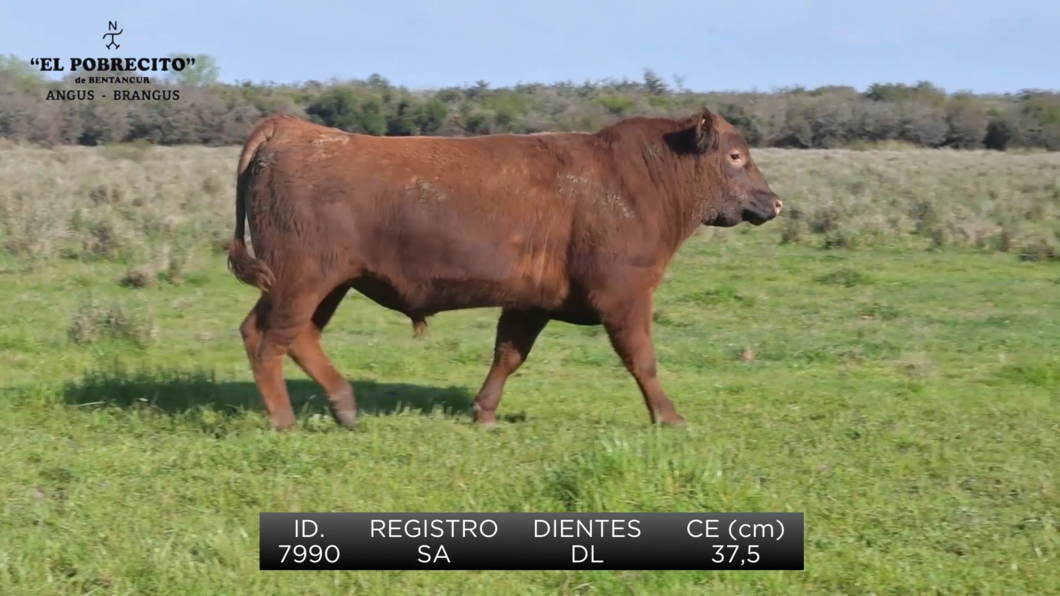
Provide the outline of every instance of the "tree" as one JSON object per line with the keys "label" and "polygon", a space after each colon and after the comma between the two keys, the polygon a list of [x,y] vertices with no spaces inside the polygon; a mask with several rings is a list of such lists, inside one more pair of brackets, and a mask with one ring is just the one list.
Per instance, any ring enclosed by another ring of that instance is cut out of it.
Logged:
{"label": "tree", "polygon": [[17,81],[24,86],[30,87],[42,81],[43,78],[40,72],[26,61],[22,60],[13,54],[4,55],[0,54],[0,71],[11,76],[13,80]]}
{"label": "tree", "polygon": [[333,87],[320,95],[306,107],[306,114],[315,122],[350,132],[370,134],[378,136],[387,133],[387,122],[383,102],[375,95],[348,87]]}
{"label": "tree", "polygon": [[[205,54],[197,54],[190,57],[194,58],[194,64],[190,64],[180,71],[172,70],[172,64],[166,78],[170,81],[183,86],[200,87],[213,86],[219,82],[220,69],[213,57]],[[186,59],[190,56],[184,54],[169,54],[170,58],[181,58]]]}
{"label": "tree", "polygon": [[650,94],[655,95],[664,95],[669,92],[669,88],[665,81],[653,70],[648,68],[643,71],[643,77],[644,85]]}

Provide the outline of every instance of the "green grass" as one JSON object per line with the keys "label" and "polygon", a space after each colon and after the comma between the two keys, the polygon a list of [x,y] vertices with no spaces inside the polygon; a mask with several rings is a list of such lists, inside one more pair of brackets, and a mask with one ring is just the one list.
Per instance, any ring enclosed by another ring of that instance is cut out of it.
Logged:
{"label": "green grass", "polygon": [[[756,241],[766,232],[732,232],[725,243],[698,235],[682,250],[658,294],[655,334],[663,385],[691,425],[682,431],[650,428],[641,398],[599,329],[550,324],[524,368],[508,384],[498,433],[472,428],[465,413],[489,366],[495,309],[438,315],[424,341],[413,340],[408,320],[351,293],[325,334],[325,348],[354,383],[366,415],[361,431],[344,431],[327,419],[320,391],[290,362],[286,372],[301,424],[292,434],[270,432],[236,330],[257,295],[231,278],[220,255],[198,254],[199,267],[179,284],[122,285],[126,264],[67,260],[31,266],[10,257],[0,265],[0,379],[8,388],[0,397],[0,594],[651,594],[1060,594],[1060,493],[1060,267],[1047,261],[1022,262],[1010,254],[953,251],[833,251]],[[259,511],[797,511],[806,513],[806,569],[801,572],[258,572]]]}
{"label": "green grass", "polygon": [[[1060,594],[1057,474],[1060,462],[1060,153],[1023,154],[973,151],[756,151],[755,158],[787,207],[778,221],[755,229],[711,230],[692,239],[679,255],[659,293],[654,321],[662,382],[690,427],[668,431],[651,428],[637,388],[613,354],[601,329],[551,324],[505,394],[500,432],[473,430],[465,413],[488,368],[497,312],[487,310],[439,315],[424,341],[413,340],[409,321],[351,293],[325,334],[325,348],[353,382],[366,417],[361,432],[341,431],[328,418],[321,393],[292,363],[286,369],[301,425],[289,435],[270,432],[236,329],[258,296],[230,277],[216,248],[231,237],[236,147],[42,147],[0,146],[0,594],[626,593],[647,594]],[[258,511],[801,511],[807,515],[805,572],[470,572],[286,573],[257,571]]]}

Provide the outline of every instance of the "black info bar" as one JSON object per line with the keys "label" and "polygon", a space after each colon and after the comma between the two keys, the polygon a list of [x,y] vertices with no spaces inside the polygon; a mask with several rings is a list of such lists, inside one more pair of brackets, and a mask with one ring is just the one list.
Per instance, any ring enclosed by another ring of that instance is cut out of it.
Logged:
{"label": "black info bar", "polygon": [[570,570],[587,568],[609,570],[804,570],[804,513],[347,513],[260,513],[260,569],[404,570],[423,569],[478,570]]}

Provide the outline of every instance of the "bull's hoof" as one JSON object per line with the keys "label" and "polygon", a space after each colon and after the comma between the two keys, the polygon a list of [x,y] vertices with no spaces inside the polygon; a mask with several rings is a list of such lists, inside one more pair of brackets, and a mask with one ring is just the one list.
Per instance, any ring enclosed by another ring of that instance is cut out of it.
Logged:
{"label": "bull's hoof", "polygon": [[494,429],[498,426],[495,414],[491,413],[485,413],[481,410],[477,410],[473,423],[473,427],[488,429]]}
{"label": "bull's hoof", "polygon": [[332,412],[334,420],[335,418],[336,423],[346,428],[351,429],[356,428],[358,424],[357,410],[337,410]]}
{"label": "bull's hoof", "polygon": [[672,428],[682,428],[687,426],[686,420],[681,416],[677,414],[666,417],[661,417],[657,423],[660,426]]}
{"label": "bull's hoof", "polygon": [[479,423],[476,422],[473,426],[474,428],[479,429],[483,432],[490,433],[490,434],[502,432],[502,426],[495,421],[491,422]]}
{"label": "bull's hoof", "polygon": [[296,423],[296,419],[292,416],[288,417],[284,417],[275,419],[270,419],[270,425],[272,429],[277,432],[284,432],[293,428]]}

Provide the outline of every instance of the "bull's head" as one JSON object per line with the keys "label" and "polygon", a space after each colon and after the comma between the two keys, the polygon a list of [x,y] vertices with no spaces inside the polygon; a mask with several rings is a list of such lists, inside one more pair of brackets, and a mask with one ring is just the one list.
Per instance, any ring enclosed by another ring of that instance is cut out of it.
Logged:
{"label": "bull's head", "polygon": [[697,199],[702,202],[703,216],[702,223],[709,226],[732,227],[744,221],[756,226],[764,224],[779,215],[783,204],[779,197],[773,192],[751,156],[749,146],[740,132],[722,117],[704,108],[694,119],[686,131],[686,139],[690,140],[698,162]]}

